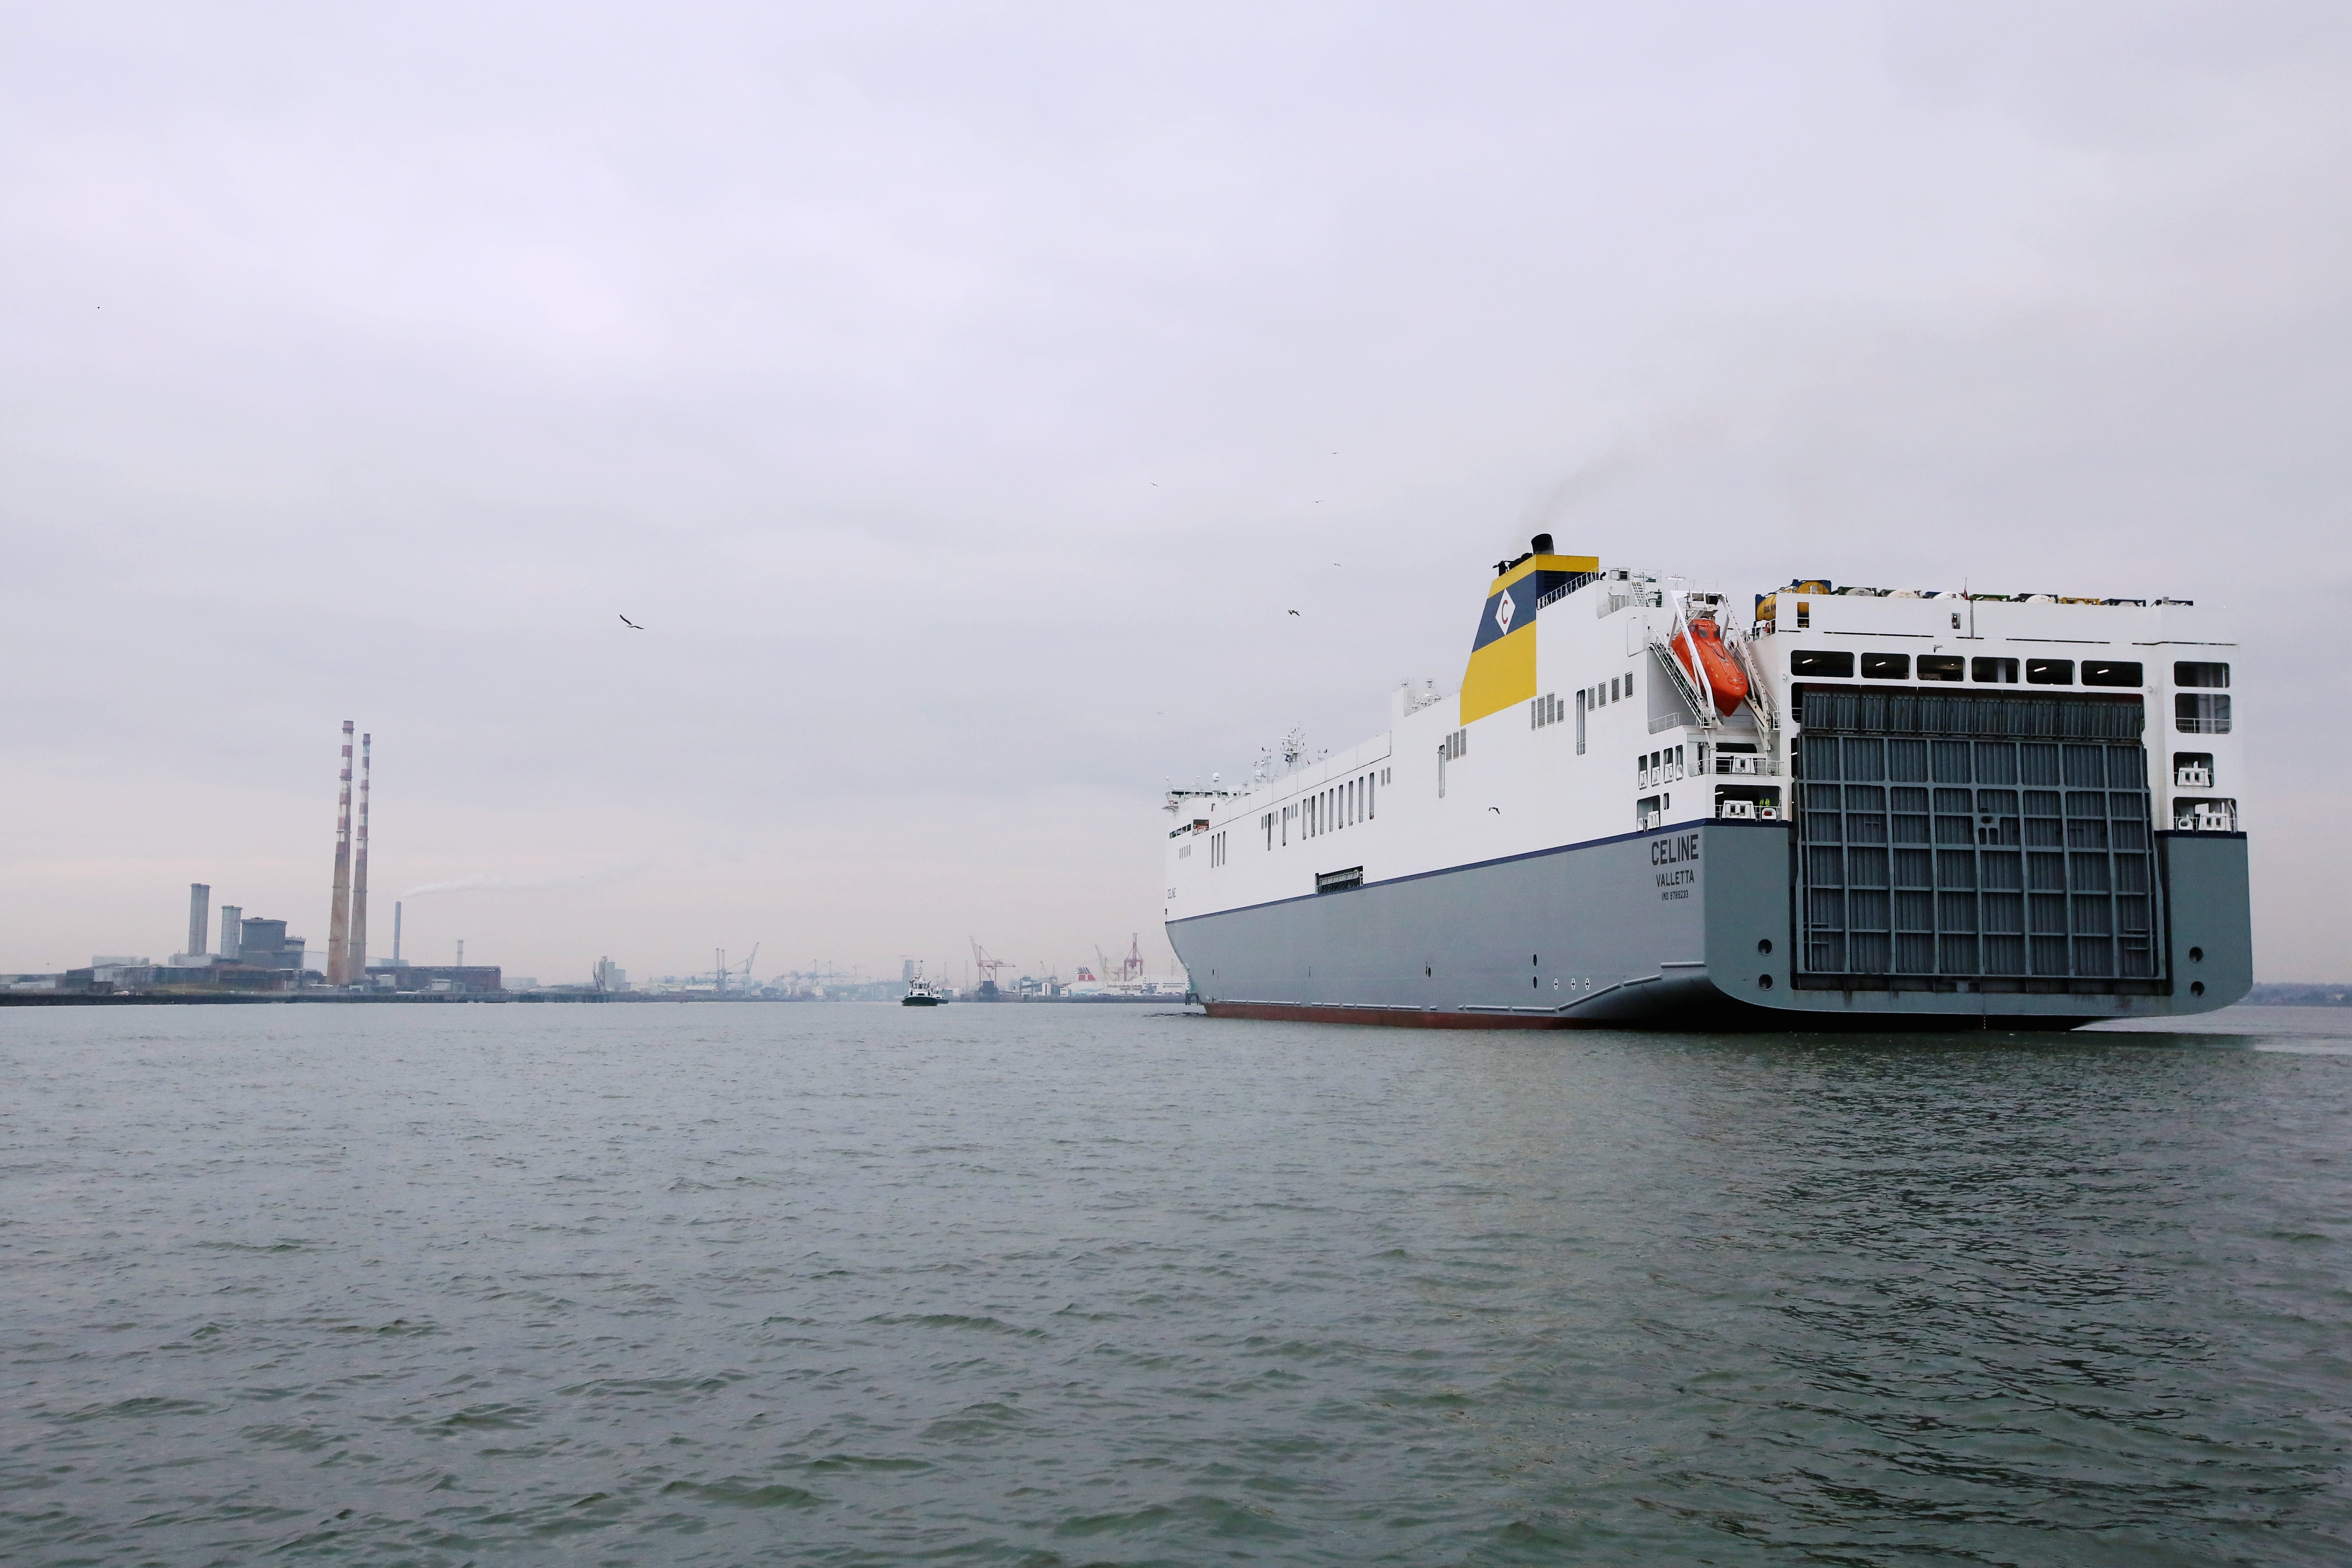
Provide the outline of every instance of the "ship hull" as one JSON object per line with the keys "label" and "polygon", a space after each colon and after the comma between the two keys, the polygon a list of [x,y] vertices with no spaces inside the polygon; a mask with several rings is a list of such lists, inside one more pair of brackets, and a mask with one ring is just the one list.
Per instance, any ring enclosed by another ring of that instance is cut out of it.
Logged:
{"label": "ship hull", "polygon": [[2162,961],[2149,978],[1806,974],[1799,960],[1792,849],[1786,824],[1700,821],[1171,921],[1168,934],[1212,1016],[1450,1028],[2064,1029],[2103,1018],[2185,1016],[2236,1002],[2252,985],[2245,846],[2242,834],[2159,834],[2155,847],[2163,891]]}

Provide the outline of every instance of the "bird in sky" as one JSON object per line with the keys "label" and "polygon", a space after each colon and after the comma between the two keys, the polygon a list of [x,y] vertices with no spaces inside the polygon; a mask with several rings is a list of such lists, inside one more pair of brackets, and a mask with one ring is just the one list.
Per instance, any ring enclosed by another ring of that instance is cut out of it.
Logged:
{"label": "bird in sky", "polygon": [[629,620],[625,614],[619,616],[625,625],[633,629],[646,629],[639,625]]}
{"label": "bird in sky", "polygon": [[1292,616],[1298,616],[1301,613],[1295,609],[1290,609],[1287,613]]}

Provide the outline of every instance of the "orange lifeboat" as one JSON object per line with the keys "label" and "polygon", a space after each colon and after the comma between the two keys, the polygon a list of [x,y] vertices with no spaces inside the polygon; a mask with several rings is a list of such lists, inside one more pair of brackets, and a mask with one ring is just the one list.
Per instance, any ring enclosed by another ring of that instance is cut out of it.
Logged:
{"label": "orange lifeboat", "polygon": [[1675,657],[1698,685],[1698,675],[1693,665],[1694,643],[1698,665],[1704,669],[1706,687],[1712,691],[1716,707],[1722,715],[1729,717],[1748,697],[1748,684],[1745,672],[1722,644],[1719,627],[1710,619],[1701,619],[1690,623],[1687,633],[1676,635],[1670,646]]}

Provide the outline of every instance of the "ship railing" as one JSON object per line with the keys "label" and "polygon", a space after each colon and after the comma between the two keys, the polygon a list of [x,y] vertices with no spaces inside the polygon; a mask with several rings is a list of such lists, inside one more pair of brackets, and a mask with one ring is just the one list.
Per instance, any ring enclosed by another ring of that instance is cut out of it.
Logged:
{"label": "ship railing", "polygon": [[1579,573],[1545,593],[1538,599],[1536,607],[1538,611],[1565,597],[1580,588],[1599,579],[1599,573]]}
{"label": "ship railing", "polygon": [[1780,749],[1780,721],[1763,658],[1752,636],[1734,632],[1728,636],[1734,656],[1738,658],[1748,679],[1748,702],[1763,742],[1765,754],[1776,770]]}

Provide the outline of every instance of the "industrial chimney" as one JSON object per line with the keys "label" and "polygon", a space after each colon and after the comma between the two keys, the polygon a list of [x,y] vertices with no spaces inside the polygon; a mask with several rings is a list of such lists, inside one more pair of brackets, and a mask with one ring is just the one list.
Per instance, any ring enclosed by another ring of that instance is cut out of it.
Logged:
{"label": "industrial chimney", "polygon": [[241,930],[242,911],[240,906],[222,906],[220,912],[220,957],[225,962],[237,962],[241,957]]}
{"label": "industrial chimney", "polygon": [[367,929],[367,884],[369,834],[369,813],[372,734],[362,734],[357,824],[351,905],[348,964],[349,981],[364,984],[366,980]]}
{"label": "industrial chimney", "polygon": [[205,955],[208,950],[209,905],[210,888],[208,884],[192,883],[191,887],[187,945],[183,952],[192,957]]}
{"label": "industrial chimney", "polygon": [[349,984],[349,937],[352,807],[352,738],[356,725],[347,719],[342,725],[343,742],[341,752],[340,792],[330,920],[327,978],[329,985],[339,986]]}

